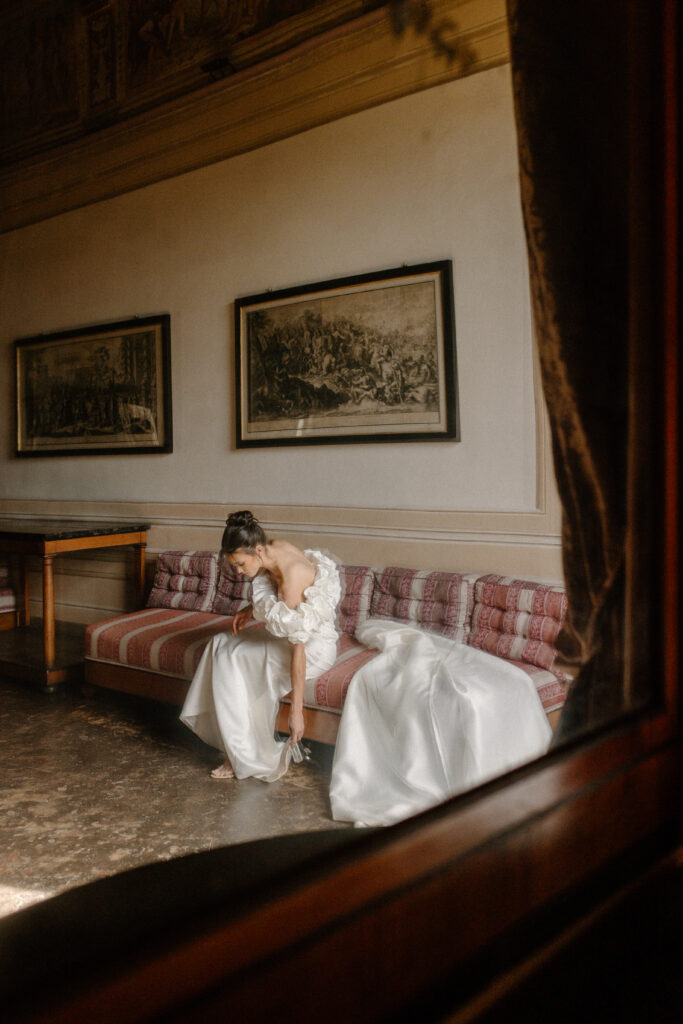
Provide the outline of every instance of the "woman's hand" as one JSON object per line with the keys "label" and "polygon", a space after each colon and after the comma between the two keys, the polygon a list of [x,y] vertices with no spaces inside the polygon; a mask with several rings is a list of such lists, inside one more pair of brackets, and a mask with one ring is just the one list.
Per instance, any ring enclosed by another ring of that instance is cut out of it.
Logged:
{"label": "woman's hand", "polygon": [[240,609],[235,615],[233,619],[232,628],[233,635],[236,635],[249,621],[253,619],[253,609],[251,605],[249,605],[244,608]]}
{"label": "woman's hand", "polygon": [[291,744],[294,745],[300,741],[304,734],[304,718],[303,711],[292,708],[289,715],[288,724],[290,734]]}

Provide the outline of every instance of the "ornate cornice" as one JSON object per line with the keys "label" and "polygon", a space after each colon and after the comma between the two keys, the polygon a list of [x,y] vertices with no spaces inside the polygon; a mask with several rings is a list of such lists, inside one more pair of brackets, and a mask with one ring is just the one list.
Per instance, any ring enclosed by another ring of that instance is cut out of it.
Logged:
{"label": "ornate cornice", "polygon": [[433,0],[433,14],[445,27],[444,40],[458,50],[458,57],[451,61],[435,50],[429,37],[410,29],[399,38],[393,33],[387,7],[356,18],[195,92],[83,138],[64,143],[54,151],[30,157],[0,171],[0,231],[8,231],[216,162],[379,104],[508,61],[509,51],[504,0]]}

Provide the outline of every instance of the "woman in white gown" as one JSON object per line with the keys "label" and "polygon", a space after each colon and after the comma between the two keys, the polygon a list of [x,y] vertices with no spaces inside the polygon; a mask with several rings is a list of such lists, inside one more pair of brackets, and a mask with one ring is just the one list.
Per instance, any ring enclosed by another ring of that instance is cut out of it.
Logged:
{"label": "woman in white gown", "polygon": [[[252,604],[235,614],[231,634],[219,634],[208,644],[198,666],[181,713],[181,720],[206,742],[225,753],[225,762],[211,774],[216,778],[253,777],[273,782],[286,772],[294,747],[304,734],[303,698],[306,679],[314,679],[333,665],[337,652],[336,608],[341,595],[339,572],[333,560],[317,550],[302,551],[284,540],[269,540],[250,511],[231,513],[224,532],[221,553],[237,571],[252,579]],[[274,732],[279,700],[291,690],[290,741],[276,740]],[[254,620],[266,628],[245,628]]]}
{"label": "woman in white gown", "polygon": [[[333,763],[329,797],[334,818],[368,825],[385,825],[409,816],[545,753],[552,733],[530,677],[518,667],[473,647],[396,622],[370,619],[356,632],[359,640],[380,653],[357,672],[347,693]],[[216,778],[255,777],[271,783],[286,773],[294,746],[304,736],[303,698],[305,679],[314,679],[331,667],[337,656],[336,608],[342,591],[335,561],[318,551],[303,551],[284,541],[268,540],[251,513],[242,511],[229,516],[221,552],[237,570],[253,579],[253,603],[235,615],[232,634],[219,634],[206,646],[181,713],[181,719],[207,743],[225,752],[225,762],[211,774]],[[275,739],[274,733],[279,699],[292,690],[288,742]],[[262,622],[266,629],[248,628]]]}

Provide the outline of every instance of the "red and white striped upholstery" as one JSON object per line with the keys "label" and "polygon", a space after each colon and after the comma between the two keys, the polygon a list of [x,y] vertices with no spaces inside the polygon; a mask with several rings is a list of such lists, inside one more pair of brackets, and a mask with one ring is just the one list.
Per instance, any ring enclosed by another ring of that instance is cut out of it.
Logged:
{"label": "red and white striped upholstery", "polygon": [[85,630],[85,656],[87,660],[106,662],[189,680],[193,676],[206,643],[215,635],[231,628],[231,618],[208,612],[197,612],[166,608],[149,608],[144,610],[90,625]]}
{"label": "red and white striped upholstery", "polygon": [[405,568],[390,567],[376,572],[371,607],[372,618],[392,619],[412,624],[423,629],[434,632],[460,642],[465,642],[469,636],[471,616],[474,600],[474,574],[419,571]]}
{"label": "red and white striped upholstery", "polygon": [[569,678],[563,675],[531,665],[527,662],[509,659],[510,663],[520,668],[529,675],[533,682],[544,710],[548,714],[561,708],[565,703]]}
{"label": "red and white striped upholstery", "polygon": [[147,603],[147,607],[160,608],[175,608],[198,611],[211,611],[215,595],[218,572],[218,558],[214,552],[204,551],[164,551],[159,554],[156,569],[154,581]]}
{"label": "red and white striped upholstery", "polygon": [[567,605],[566,595],[561,588],[493,574],[489,574],[478,578],[475,584],[475,600],[472,615],[472,629],[467,642],[472,646],[503,658],[523,669],[531,676],[546,712],[555,710],[564,704],[567,678],[553,669],[557,654],[554,644],[566,617]]}
{"label": "red and white striped upholstery", "polygon": [[[418,571],[393,567],[378,571],[367,566],[341,566],[343,593],[338,616],[338,655],[334,666],[306,687],[305,705],[339,715],[354,674],[378,654],[355,640],[355,630],[370,616],[402,621],[469,644],[510,661],[530,675],[547,714],[564,705],[567,679],[554,668],[556,652],[554,644],[566,614],[567,600],[561,588],[501,576]],[[238,574],[218,571],[218,558],[211,552],[163,552],[160,556],[148,608],[88,626],[85,633],[86,661],[91,664],[99,662],[190,682],[209,638],[232,627],[232,615],[250,599],[250,582]],[[179,699],[182,686],[171,699]]]}
{"label": "red and white striped upholstery", "polygon": [[342,588],[342,596],[339,606],[337,618],[337,627],[342,634],[346,633],[354,636],[357,628],[369,617],[374,583],[374,570],[368,566],[340,565],[340,577]]}
{"label": "red and white striped upholstery", "polygon": [[339,638],[337,659],[334,665],[317,679],[315,683],[315,705],[323,708],[342,710],[348,688],[355,673],[378,654],[377,650],[366,647],[358,642],[348,633],[342,633]]}
{"label": "red and white striped upholstery", "polygon": [[215,613],[223,615],[233,615],[240,609],[248,604],[251,599],[251,581],[244,575],[234,572],[229,565],[224,563],[220,569],[216,590],[211,609]]}

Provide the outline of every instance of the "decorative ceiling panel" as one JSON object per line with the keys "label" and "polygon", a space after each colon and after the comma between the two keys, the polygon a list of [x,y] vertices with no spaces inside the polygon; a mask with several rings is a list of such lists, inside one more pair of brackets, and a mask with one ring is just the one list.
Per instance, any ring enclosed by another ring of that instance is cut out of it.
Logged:
{"label": "decorative ceiling panel", "polygon": [[[327,0],[235,41],[229,53],[233,65],[222,78],[220,69],[202,73],[201,84],[190,85],[197,63],[171,73],[167,64],[131,90],[127,106],[110,98],[122,94],[125,73],[119,63],[111,70],[112,48],[109,15],[117,19],[122,9],[108,1],[81,4],[73,24],[90,30],[88,45],[76,49],[81,117],[76,121],[68,110],[69,87],[55,96],[51,114],[36,112],[41,129],[34,137],[19,133],[20,118],[12,122],[26,149],[0,164],[0,232],[7,231],[219,161],[402,96],[489,68],[510,60],[505,0],[394,0],[352,18],[352,10],[369,6],[354,0]],[[35,2],[30,9],[67,12],[74,5]],[[36,98],[50,89],[47,76],[35,92]],[[30,104],[26,90],[22,93],[28,109],[38,110],[39,103]],[[0,24],[10,1],[0,0]],[[16,39],[21,19],[14,18],[13,32]]]}
{"label": "decorative ceiling panel", "polygon": [[216,80],[283,51],[312,36],[379,6],[381,0],[84,0],[36,0],[21,5],[4,3],[0,6],[3,28],[0,46],[0,166],[118,122],[168,100],[199,90]]}

